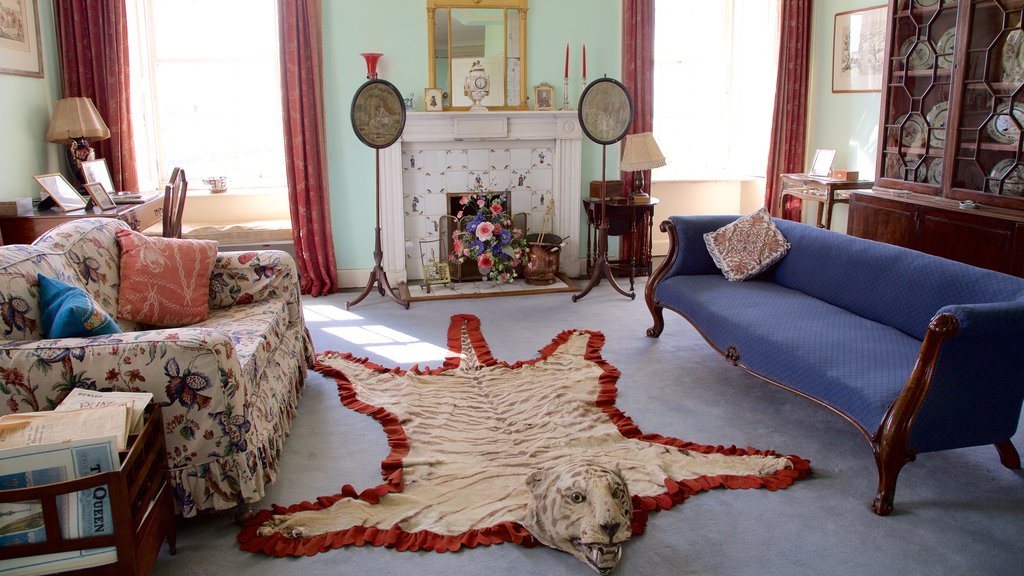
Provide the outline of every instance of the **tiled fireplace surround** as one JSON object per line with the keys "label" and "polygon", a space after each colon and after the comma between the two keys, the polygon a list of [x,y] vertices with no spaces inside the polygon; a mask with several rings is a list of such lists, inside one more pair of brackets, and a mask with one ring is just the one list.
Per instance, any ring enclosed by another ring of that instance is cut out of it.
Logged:
{"label": "tiled fireplace surround", "polygon": [[381,223],[384,252],[383,266],[393,281],[422,278],[419,241],[439,239],[439,218],[447,213],[447,195],[480,192],[508,193],[513,213],[529,212],[529,233],[538,232],[548,203],[554,201],[553,221],[550,231],[569,240],[560,257],[560,271],[570,276],[580,275],[581,185],[581,131],[576,112],[489,111],[485,112],[409,112],[402,136],[393,146],[380,151]]}

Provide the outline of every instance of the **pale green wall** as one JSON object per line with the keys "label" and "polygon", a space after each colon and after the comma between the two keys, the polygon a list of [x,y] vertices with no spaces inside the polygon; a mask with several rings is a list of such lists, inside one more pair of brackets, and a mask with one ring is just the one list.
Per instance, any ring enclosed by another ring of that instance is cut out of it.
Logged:
{"label": "pale green wall", "polygon": [[[372,262],[375,188],[373,150],[359,143],[352,131],[348,114],[353,93],[365,79],[365,63],[358,53],[372,51],[385,53],[378,71],[405,95],[415,91],[417,109],[422,111],[422,94],[427,81],[425,1],[419,0],[379,0],[359,3],[324,1],[328,155],[334,235],[339,269],[371,268]],[[37,194],[32,175],[62,169],[59,146],[46,143],[43,136],[53,102],[61,96],[51,1],[39,0],[45,77],[40,79],[0,74],[0,124],[4,129],[0,144],[0,201]],[[836,148],[835,166],[860,170],[863,176],[873,177],[880,93],[831,94],[831,45],[834,14],[877,4],[862,0],[817,0],[814,4],[813,49],[808,147],[808,159],[815,148]],[[555,84],[560,101],[565,42],[572,43],[572,75],[579,76],[579,47],[586,42],[591,81],[603,74],[620,79],[620,44],[621,16],[619,0],[532,0],[528,18],[528,87],[544,81]],[[583,150],[583,186],[600,177],[601,147],[585,140]],[[608,177],[617,177],[617,146],[608,149]],[[575,78],[569,86],[573,106],[579,100],[580,82]],[[845,227],[845,206],[836,209],[836,227]]]}
{"label": "pale green wall", "polygon": [[[806,163],[810,163],[815,149],[833,149],[837,151],[833,167],[860,171],[861,179],[874,179],[877,148],[877,139],[881,99],[880,92],[858,93],[831,93],[832,47],[835,14],[882,4],[879,0],[816,0],[813,4],[812,61]],[[846,230],[847,210],[845,205],[838,205],[834,211],[833,229]]]}
{"label": "pale green wall", "polygon": [[[378,76],[393,83],[405,97],[414,91],[417,110],[423,110],[423,90],[427,85],[426,26],[426,3],[422,0],[376,0],[372,2],[324,2],[325,53],[328,151],[333,230],[339,269],[372,268],[375,215],[375,152],[357,140],[351,127],[350,115],[351,97],[365,80],[366,68],[360,52],[380,52],[384,54],[378,65]],[[621,23],[620,0],[531,0],[528,15],[527,88],[544,81],[555,85],[561,102],[565,43],[572,45],[570,75],[581,76],[580,55],[582,43],[587,44],[589,81],[605,74],[620,80],[620,38]],[[600,177],[601,149],[587,140],[583,147],[583,184]],[[608,152],[609,177],[616,178],[617,146],[610,146]],[[574,107],[581,91],[581,79],[570,80],[570,98]]]}
{"label": "pale green wall", "polygon": [[60,97],[60,75],[56,55],[56,45],[52,6],[50,0],[38,0],[43,57],[44,78],[0,74],[0,182],[0,200],[10,200],[28,196],[37,196],[39,188],[31,177],[38,174],[60,170],[62,157],[60,147],[45,141],[45,133],[53,103]]}

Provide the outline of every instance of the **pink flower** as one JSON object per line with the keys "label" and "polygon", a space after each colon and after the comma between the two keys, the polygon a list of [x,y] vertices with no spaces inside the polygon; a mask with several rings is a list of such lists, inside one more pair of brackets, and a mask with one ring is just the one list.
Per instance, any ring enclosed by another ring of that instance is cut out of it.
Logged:
{"label": "pink flower", "polygon": [[480,207],[484,206],[485,202],[484,199],[480,198],[478,198],[476,202],[479,207]]}
{"label": "pink flower", "polygon": [[[469,201],[469,195],[462,195],[459,200],[459,203],[463,205],[467,204]],[[461,211],[460,214],[461,216]]]}
{"label": "pink flower", "polygon": [[478,268],[484,269],[488,269],[492,268],[494,264],[494,260],[489,252],[484,252],[479,256],[477,260]]}
{"label": "pink flower", "polygon": [[478,239],[485,242],[491,239],[495,231],[495,226],[489,222],[483,222],[476,226],[475,233]]}
{"label": "pink flower", "polygon": [[503,208],[499,202],[496,202],[492,204],[490,208],[492,213],[496,215],[501,213],[503,212]]}
{"label": "pink flower", "polygon": [[453,246],[453,251],[456,253],[460,253],[464,250],[463,249],[461,242],[457,240],[455,240]]}

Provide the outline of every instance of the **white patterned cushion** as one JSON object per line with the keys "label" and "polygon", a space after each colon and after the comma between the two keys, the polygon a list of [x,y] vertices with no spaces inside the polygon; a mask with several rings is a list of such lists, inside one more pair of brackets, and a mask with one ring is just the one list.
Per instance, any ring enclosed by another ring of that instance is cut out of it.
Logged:
{"label": "white patterned cushion", "polygon": [[715,263],[729,281],[742,281],[755,276],[766,270],[781,259],[788,251],[790,246],[786,239],[773,223],[766,208],[762,208],[717,230],[704,234],[704,240]]}

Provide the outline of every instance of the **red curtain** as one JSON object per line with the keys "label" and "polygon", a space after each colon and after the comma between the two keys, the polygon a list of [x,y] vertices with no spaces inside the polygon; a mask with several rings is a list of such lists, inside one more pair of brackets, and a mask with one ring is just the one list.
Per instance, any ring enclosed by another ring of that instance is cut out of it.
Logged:
{"label": "red curtain", "polygon": [[[778,72],[767,172],[765,206],[773,211],[780,188],[780,175],[786,173],[800,173],[804,171],[804,157],[806,138],[808,89],[812,20],[812,0],[782,0],[780,6],[780,40]],[[799,221],[801,216],[801,201],[788,196],[785,205],[777,215],[789,220]]]}
{"label": "red curtain", "polygon": [[[622,0],[622,67],[623,84],[631,95],[634,107],[634,118],[628,134],[653,131],[653,89],[655,0]],[[625,191],[633,191],[633,172],[628,172],[623,174]],[[651,185],[651,171],[644,171],[645,192],[650,195]]]}
{"label": "red curtain", "polygon": [[58,48],[63,80],[62,86],[64,97],[90,97],[112,134],[109,139],[93,143],[96,150],[96,157],[105,159],[116,190],[138,190],[138,183],[131,121],[128,40],[126,14],[124,0],[54,0],[54,8]]}
{"label": "red curtain", "polygon": [[301,293],[319,296],[336,292],[338,284],[331,220],[326,155],[322,52],[322,13],[321,0],[278,0],[285,149],[290,209],[297,264],[301,278]]}

